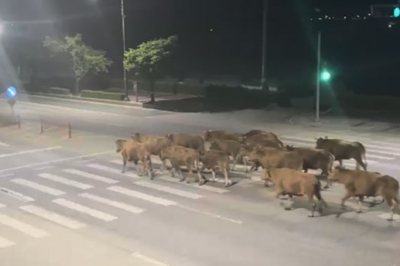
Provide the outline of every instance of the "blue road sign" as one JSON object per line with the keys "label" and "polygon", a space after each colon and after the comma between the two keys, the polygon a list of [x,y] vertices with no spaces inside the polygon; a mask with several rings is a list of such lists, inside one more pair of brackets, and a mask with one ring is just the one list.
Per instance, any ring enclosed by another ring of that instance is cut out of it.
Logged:
{"label": "blue road sign", "polygon": [[7,87],[6,93],[6,97],[10,99],[16,98],[14,97],[17,95],[17,91],[15,87],[11,86],[8,89]]}

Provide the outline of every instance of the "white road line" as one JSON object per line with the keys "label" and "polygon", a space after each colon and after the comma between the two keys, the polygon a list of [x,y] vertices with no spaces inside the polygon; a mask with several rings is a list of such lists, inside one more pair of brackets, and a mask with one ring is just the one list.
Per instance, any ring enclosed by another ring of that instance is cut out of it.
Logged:
{"label": "white road line", "polygon": [[281,139],[290,141],[293,140],[299,140],[303,142],[310,143],[314,143],[315,145],[316,141],[315,139],[305,138],[294,136],[281,136]]}
{"label": "white road line", "polygon": [[80,194],[79,196],[98,202],[117,208],[136,214],[138,214],[144,212],[144,210],[140,208],[133,206],[120,202],[111,200],[94,195],[87,193],[82,193],[84,194]]}
{"label": "white road line", "polygon": [[371,158],[386,160],[394,160],[397,158],[393,157],[390,157],[377,155],[369,153],[368,154],[368,150],[366,156],[366,157]]}
{"label": "white road line", "polygon": [[189,184],[182,182],[178,182],[180,181],[176,178],[171,177],[167,176],[158,176],[154,178],[166,181],[175,183],[179,183],[183,185],[187,185],[195,188],[204,190],[216,193],[225,193],[229,192],[229,190],[211,186],[207,185],[203,185],[199,186],[198,183],[194,184]]}
{"label": "white road line", "polygon": [[131,177],[132,178],[137,179],[141,178],[139,176],[130,172],[127,172],[123,173],[119,170],[115,168],[110,167],[101,165],[99,164],[88,164],[87,167],[88,167],[99,170],[115,174],[118,174]]}
{"label": "white road line", "polygon": [[40,173],[42,174],[38,174],[38,176],[52,181],[57,182],[70,186],[78,188],[84,190],[88,189],[93,188],[93,186],[79,182],[71,180],[55,175],[47,173]]}
{"label": "white road line", "polygon": [[0,175],[0,178],[11,176],[14,176],[14,173],[10,173],[8,174]]}
{"label": "white road line", "polygon": [[6,205],[1,203],[0,204],[0,208],[2,208],[6,207]]}
{"label": "white road line", "polygon": [[[376,216],[382,219],[387,219],[391,216],[390,215],[389,213],[383,213],[381,214]],[[394,221],[399,222],[400,222],[400,215],[396,214],[394,214],[393,219]]]}
{"label": "white road line", "polygon": [[160,191],[172,194],[179,196],[188,198],[193,199],[199,199],[203,197],[202,195],[197,194],[184,191],[172,188],[165,186],[159,185],[152,182],[144,181],[136,181],[138,182],[134,182],[134,184],[148,188],[154,189]]}
{"label": "white road line", "polygon": [[49,187],[24,179],[13,179],[12,182],[23,186],[29,187],[36,190],[55,196],[59,196],[65,194],[65,192]]}
{"label": "white road line", "polygon": [[53,200],[53,202],[67,208],[83,213],[87,214],[91,216],[108,222],[111,221],[118,219],[118,218],[109,214],[81,205],[65,199],[60,198],[60,199]]}
{"label": "white road line", "polygon": [[231,222],[237,224],[243,224],[243,222],[239,220],[232,219],[230,218],[224,217],[220,215],[207,212],[206,212],[189,207],[181,205],[177,205],[176,207],[178,207],[182,209],[197,213],[209,216],[215,218]]}
{"label": "white road line", "polygon": [[0,146],[2,146],[6,147],[11,146],[9,144],[2,142],[0,142]]}
{"label": "white road line", "polygon": [[[383,143],[379,145],[377,144],[366,144],[367,151],[371,148],[381,149],[381,151],[386,150],[384,151],[391,153],[389,152],[396,151],[400,151],[400,147],[394,147],[393,144],[389,143],[383,144]],[[376,143],[375,141],[374,143]]]}
{"label": "white road line", "polygon": [[154,265],[161,266],[170,266],[166,264],[158,261],[154,259],[143,255],[139,253],[135,252],[136,253],[132,253],[131,255],[137,258],[152,264]]}
{"label": "white road line", "polygon": [[75,169],[63,169],[64,172],[80,176],[86,178],[91,179],[102,182],[110,184],[114,184],[119,182],[119,181],[112,179],[108,178],[98,175],[90,173]]}
{"label": "white road line", "polygon": [[42,167],[39,167],[34,170],[42,170],[47,169],[54,168],[54,166],[46,166]]}
{"label": "white road line", "polygon": [[126,195],[127,196],[133,197],[147,201],[165,206],[176,205],[177,203],[173,201],[157,197],[156,197],[136,191],[127,189],[119,186],[113,186],[108,188],[109,190]]}
{"label": "white road line", "polygon": [[42,149],[38,149],[26,150],[13,153],[4,154],[0,154],[0,158],[4,158],[7,157],[20,155],[25,154],[35,153],[40,152],[53,150],[63,148],[60,146],[54,146],[56,147],[51,147]]}
{"label": "white road line", "polygon": [[28,224],[26,224],[10,217],[6,215],[0,214],[0,223],[6,226],[8,226],[12,228],[28,235],[35,238],[39,238],[44,237],[49,235],[48,233],[44,231],[34,227]]}
{"label": "white road line", "polygon": [[15,245],[15,243],[10,241],[10,240],[0,237],[0,248],[3,248]]}
{"label": "white road line", "polygon": [[32,198],[24,195],[23,194],[3,187],[0,187],[0,192],[1,192],[7,195],[22,201],[27,202],[31,202],[36,200]]}
{"label": "white road line", "polygon": [[64,216],[47,210],[37,206],[31,205],[27,205],[25,206],[21,206],[20,209],[37,216],[48,220],[66,227],[72,229],[78,229],[86,227],[86,225],[82,223]]}

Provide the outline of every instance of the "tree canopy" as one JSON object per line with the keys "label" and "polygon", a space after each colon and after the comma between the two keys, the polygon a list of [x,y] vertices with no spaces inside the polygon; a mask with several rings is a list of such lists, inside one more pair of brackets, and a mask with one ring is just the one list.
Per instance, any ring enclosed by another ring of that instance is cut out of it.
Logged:
{"label": "tree canopy", "polygon": [[76,83],[76,93],[79,93],[79,81],[84,77],[90,72],[97,74],[101,72],[108,72],[107,68],[112,64],[112,61],[106,57],[106,52],[94,49],[83,42],[81,33],[74,36],[67,36],[62,39],[57,39],[46,36],[43,45],[45,47],[49,50],[52,55],[56,55],[65,54],[69,55],[71,62],[72,69],[75,75]]}

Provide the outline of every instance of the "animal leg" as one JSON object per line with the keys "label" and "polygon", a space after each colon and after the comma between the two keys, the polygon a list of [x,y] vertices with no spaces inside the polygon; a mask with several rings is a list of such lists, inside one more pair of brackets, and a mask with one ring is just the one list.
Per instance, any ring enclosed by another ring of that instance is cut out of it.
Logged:
{"label": "animal leg", "polygon": [[182,174],[180,167],[177,169],[179,174],[180,178],[179,182],[183,182],[185,179],[185,178]]}
{"label": "animal leg", "polygon": [[353,196],[352,193],[348,192],[347,192],[345,196],[341,199],[341,206],[343,210],[345,207],[344,203],[345,203],[346,200]]}
{"label": "animal leg", "polygon": [[248,173],[249,169],[248,171],[248,161],[246,156],[242,156],[243,163],[245,166],[245,173]]}
{"label": "animal leg", "polygon": [[398,204],[398,200],[389,196],[386,196],[385,199],[389,205],[390,207],[390,215],[388,219],[386,220],[390,221],[393,221],[394,212],[395,206],[396,208]]}
{"label": "animal leg", "polygon": [[236,165],[239,158],[239,155],[237,155],[233,158],[233,162],[232,171],[234,171]]}
{"label": "animal leg", "polygon": [[225,183],[225,187],[232,185],[232,181],[230,180],[228,176],[228,171],[226,167],[224,170]]}
{"label": "animal leg", "polygon": [[212,182],[215,183],[216,181],[215,173],[215,169],[213,168],[211,168],[212,176]]}
{"label": "animal leg", "polygon": [[120,172],[125,173],[126,169],[127,159],[125,158],[123,158],[123,162],[122,171]]}
{"label": "animal leg", "polygon": [[313,198],[313,195],[308,195],[305,197],[307,197],[309,202],[312,204],[312,208],[311,212],[308,217],[314,217],[315,211],[317,207],[317,204]]}
{"label": "animal leg", "polygon": [[362,211],[362,202],[364,197],[363,196],[359,196],[358,199],[358,209],[356,211],[357,213],[361,213]]}

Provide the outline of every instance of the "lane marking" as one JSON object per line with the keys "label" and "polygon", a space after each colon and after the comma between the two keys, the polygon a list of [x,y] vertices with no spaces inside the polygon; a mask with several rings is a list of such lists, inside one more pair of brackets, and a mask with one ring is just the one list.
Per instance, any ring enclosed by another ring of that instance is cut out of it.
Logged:
{"label": "lane marking", "polygon": [[5,177],[14,176],[14,173],[10,173],[8,174],[0,175],[0,178]]}
{"label": "lane marking", "polygon": [[139,181],[135,182],[132,182],[135,184],[144,187],[153,189],[164,192],[191,199],[199,199],[203,197],[202,195],[197,194],[184,191],[177,189],[172,188],[165,186],[159,185],[152,182],[144,181]]}
{"label": "lane marking", "polygon": [[2,187],[0,187],[0,192],[24,202],[31,202],[36,200],[32,198],[24,195],[24,194]]}
{"label": "lane marking", "polygon": [[110,167],[101,165],[99,164],[88,164],[87,167],[88,167],[99,170],[111,173],[116,174],[127,176],[135,179],[139,179],[141,178],[137,175],[130,172],[127,172],[123,173],[119,170],[115,168]]}
{"label": "lane marking", "polygon": [[53,202],[67,208],[74,210],[78,212],[84,213],[91,216],[107,222],[112,221],[118,219],[118,218],[109,214],[81,205],[65,199],[60,198],[60,199],[53,200]]}
{"label": "lane marking", "polygon": [[115,201],[100,197],[92,194],[87,193],[83,193],[78,196],[80,196],[84,198],[92,200],[98,202],[117,208],[136,214],[138,214],[144,212],[144,210],[140,208],[126,204],[122,202]]}
{"label": "lane marking", "polygon": [[52,181],[64,184],[70,186],[78,188],[84,190],[88,189],[93,188],[93,186],[83,183],[71,180],[55,175],[47,173],[40,173],[42,174],[38,174],[38,176]]}
{"label": "lane marking", "polygon": [[34,238],[40,238],[45,237],[50,235],[46,232],[40,229],[34,227],[28,224],[26,224],[10,217],[6,215],[0,214],[0,223],[6,226],[8,226],[12,228],[28,235]]}
{"label": "lane marking", "polygon": [[42,170],[47,169],[54,168],[54,166],[43,166],[45,167],[41,167],[34,169],[37,170]]}
{"label": "lane marking", "polygon": [[0,237],[0,248],[3,248],[15,245],[15,243],[10,241],[10,240]]}
{"label": "lane marking", "polygon": [[115,153],[115,149],[114,151],[110,151],[97,153],[89,154],[80,156],[58,159],[40,163],[26,164],[25,165],[11,168],[3,169],[0,170],[0,173],[23,169],[37,166],[48,165],[50,164],[62,162],[75,160],[84,158],[102,155],[108,154]]}
{"label": "lane marking", "polygon": [[131,256],[133,256],[137,258],[152,264],[159,266],[168,266],[170,265],[161,262],[149,257],[136,252],[134,253],[132,253]]}
{"label": "lane marking", "polygon": [[0,158],[2,158],[14,156],[25,154],[35,153],[40,152],[48,151],[63,148],[60,146],[53,146],[55,147],[51,147],[42,149],[38,149],[26,150],[13,153],[1,154],[0,153]]}
{"label": "lane marking", "polygon": [[24,179],[12,179],[11,182],[34,189],[39,191],[45,193],[55,196],[59,196],[65,194],[65,192],[49,187]]}
{"label": "lane marking", "polygon": [[119,181],[105,177],[98,175],[90,173],[75,169],[64,169],[61,171],[79,176],[86,178],[91,179],[102,182],[110,184],[114,184],[119,182]]}
{"label": "lane marking", "polygon": [[[391,216],[390,215],[389,213],[383,213],[379,215],[376,216],[382,219],[387,219]],[[393,219],[396,222],[400,222],[400,215],[396,214],[394,214]]]}
{"label": "lane marking", "polygon": [[37,206],[33,205],[27,205],[25,206],[21,206],[20,209],[37,216],[48,220],[66,227],[72,229],[78,229],[86,227],[86,225],[82,223],[64,216],[47,210]]}
{"label": "lane marking", "polygon": [[106,189],[128,196],[133,197],[147,201],[157,204],[161,205],[166,206],[176,205],[177,203],[173,201],[157,197],[152,196],[147,194],[132,190],[123,188],[124,187],[117,186],[113,186]]}
{"label": "lane marking", "polygon": [[9,147],[10,145],[6,143],[2,142],[0,142],[0,146]]}
{"label": "lane marking", "polygon": [[189,207],[178,204],[176,207],[189,211],[205,215],[215,218],[227,221],[232,223],[239,224],[243,224],[243,222],[242,221],[229,218],[221,216],[221,215],[211,213],[199,210]]}

